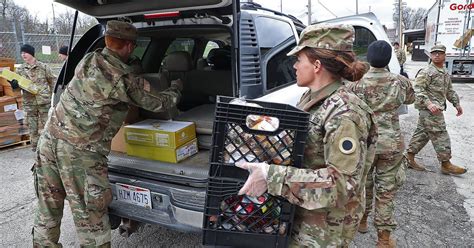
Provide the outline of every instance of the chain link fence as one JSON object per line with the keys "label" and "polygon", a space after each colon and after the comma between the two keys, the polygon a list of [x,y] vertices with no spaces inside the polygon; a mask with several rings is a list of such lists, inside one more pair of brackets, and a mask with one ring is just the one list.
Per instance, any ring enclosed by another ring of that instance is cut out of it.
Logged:
{"label": "chain link fence", "polygon": [[[59,48],[64,45],[69,46],[70,35],[66,34],[38,34],[19,32],[5,32],[0,32],[0,57],[14,58],[17,64],[23,63],[20,53],[20,47],[24,44],[31,44],[35,49],[35,56],[38,60],[49,64],[55,72],[59,72],[62,65],[62,62],[58,55]],[[74,35],[73,47],[82,36],[82,35]]]}

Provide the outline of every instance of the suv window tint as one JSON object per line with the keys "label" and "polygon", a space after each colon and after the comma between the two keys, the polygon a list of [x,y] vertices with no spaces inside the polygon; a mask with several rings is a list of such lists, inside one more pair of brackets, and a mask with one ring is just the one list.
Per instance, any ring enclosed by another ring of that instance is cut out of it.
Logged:
{"label": "suv window tint", "polygon": [[207,57],[210,51],[211,50],[215,48],[219,48],[219,46],[216,42],[212,41],[208,41],[207,43],[202,57],[204,58],[208,58]]}
{"label": "suv window tint", "polygon": [[178,38],[171,43],[166,52],[166,55],[172,52],[179,51],[185,51],[191,54],[194,48],[194,40],[189,38]]}
{"label": "suv window tint", "polygon": [[287,53],[290,52],[295,45],[293,42],[291,45],[274,56],[268,61],[266,70],[267,76],[267,82],[266,89],[269,90],[285,85],[293,83],[296,81],[296,77],[295,70],[293,67],[296,57],[294,56],[287,56]]}
{"label": "suv window tint", "polygon": [[256,25],[258,37],[260,48],[272,48],[278,45],[286,40],[293,35],[293,31],[289,23],[277,19],[265,17],[256,17]]}
{"label": "suv window tint", "polygon": [[151,40],[151,38],[149,37],[138,37],[136,44],[137,45],[134,51],[133,50],[133,55],[141,59],[142,59],[145,52]]}
{"label": "suv window tint", "polygon": [[354,47],[353,49],[357,56],[359,60],[366,61],[367,61],[367,48],[370,43],[377,40],[371,31],[363,27],[357,26],[355,26],[355,36]]}

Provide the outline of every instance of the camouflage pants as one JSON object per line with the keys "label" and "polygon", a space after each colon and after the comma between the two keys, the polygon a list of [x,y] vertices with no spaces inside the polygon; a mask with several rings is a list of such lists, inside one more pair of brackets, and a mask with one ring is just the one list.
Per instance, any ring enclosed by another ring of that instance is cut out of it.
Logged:
{"label": "camouflage pants", "polygon": [[438,159],[440,162],[447,161],[451,159],[451,150],[450,139],[446,127],[445,119],[443,114],[437,115],[433,115],[430,111],[426,110],[419,110],[419,117],[417,127],[410,141],[408,148],[408,152],[416,154],[431,140],[434,148],[437,154]]}
{"label": "camouflage pants", "polygon": [[369,171],[366,184],[366,208],[365,212],[367,215],[372,212],[373,206],[374,192],[375,190],[375,209],[374,224],[377,230],[385,230],[392,231],[396,228],[397,224],[394,218],[394,198],[397,191],[403,184],[406,178],[405,169],[406,171],[405,165],[402,164],[403,153],[397,153],[393,154],[376,154],[373,165]]}
{"label": "camouflage pants", "polygon": [[33,170],[36,191],[38,202],[35,214],[33,233],[33,243],[39,247],[60,247],[59,241],[61,220],[63,215],[64,199],[68,200],[72,212],[73,218],[80,241],[81,247],[110,247],[111,232],[107,208],[112,199],[112,195],[107,176],[108,175],[107,160],[105,156],[92,152],[78,150],[73,146],[63,140],[51,138],[48,133],[44,133],[39,140],[38,149],[38,160]]}
{"label": "camouflage pants", "polygon": [[357,232],[357,228],[364,212],[364,197],[361,195],[362,201],[354,201],[347,204],[351,209],[324,208],[322,209],[310,210],[304,209],[300,207],[296,207],[295,217],[289,246],[290,248],[309,247],[349,247]]}
{"label": "camouflage pants", "polygon": [[30,138],[33,151],[35,151],[37,146],[38,140],[41,133],[47,120],[49,108],[50,108],[50,104],[46,104],[42,105],[25,105],[24,108],[26,115],[26,124],[28,125]]}

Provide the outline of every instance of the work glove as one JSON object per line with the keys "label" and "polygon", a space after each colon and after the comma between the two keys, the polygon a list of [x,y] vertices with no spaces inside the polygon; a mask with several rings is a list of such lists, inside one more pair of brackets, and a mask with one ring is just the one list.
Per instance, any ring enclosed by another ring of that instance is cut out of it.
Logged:
{"label": "work glove", "polygon": [[456,116],[461,116],[463,114],[463,110],[461,106],[459,104],[456,108],[457,112]]}
{"label": "work glove", "polygon": [[172,81],[171,82],[171,86],[175,86],[178,90],[182,91],[183,89],[183,81],[181,79],[177,79]]}
{"label": "work glove", "polygon": [[240,163],[238,162],[234,164],[240,168],[248,170],[250,174],[248,178],[243,187],[239,190],[239,195],[246,195],[256,197],[260,196],[267,191],[267,183],[266,179],[268,174],[268,171],[270,166],[266,163],[254,163],[242,162]]}
{"label": "work glove", "polygon": [[19,84],[17,80],[15,79],[12,80],[7,82],[11,83],[10,84],[12,88],[13,89],[17,89],[19,88]]}

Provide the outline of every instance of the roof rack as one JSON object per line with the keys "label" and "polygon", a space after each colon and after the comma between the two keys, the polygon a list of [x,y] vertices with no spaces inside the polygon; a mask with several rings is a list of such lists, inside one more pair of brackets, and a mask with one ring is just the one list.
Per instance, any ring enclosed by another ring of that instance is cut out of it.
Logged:
{"label": "roof rack", "polygon": [[262,10],[274,13],[276,15],[284,16],[289,18],[296,23],[302,24],[305,25],[299,19],[291,15],[286,14],[270,9],[263,7],[259,4],[254,2],[241,2],[241,8],[244,9],[258,10]]}

